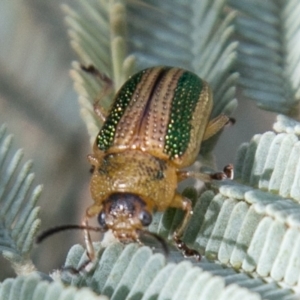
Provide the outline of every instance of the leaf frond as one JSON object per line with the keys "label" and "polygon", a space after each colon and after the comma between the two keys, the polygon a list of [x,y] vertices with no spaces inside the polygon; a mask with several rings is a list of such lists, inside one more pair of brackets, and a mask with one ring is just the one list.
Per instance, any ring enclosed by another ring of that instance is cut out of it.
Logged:
{"label": "leaf frond", "polygon": [[5,280],[0,286],[0,299],[12,299],[25,300],[29,299],[34,300],[53,300],[57,299],[64,300],[78,300],[82,299],[89,300],[108,300],[108,298],[104,296],[99,296],[94,293],[89,289],[85,288],[81,289],[77,289],[73,287],[65,287],[62,283],[58,282],[51,282],[43,281],[41,277],[37,274],[33,274],[28,276],[20,276],[14,279],[10,278]]}
{"label": "leaf frond", "polygon": [[[266,299],[268,294],[271,292],[275,295],[280,295],[281,299],[289,299],[292,295],[292,291],[288,289],[281,289],[273,284],[267,283],[260,279],[256,278],[256,284],[251,286],[245,282],[251,282],[251,276],[241,273],[237,273],[232,269],[211,263],[204,258],[198,265],[193,264],[189,261],[183,261],[179,263],[174,263],[174,261],[178,262],[180,254],[177,252],[172,252],[168,262],[162,254],[152,252],[148,246],[139,247],[136,243],[125,246],[119,243],[115,243],[104,249],[96,245],[99,250],[99,259],[93,271],[72,277],[68,274],[63,274],[64,282],[78,287],[87,286],[91,287],[96,293],[107,295],[111,299],[152,299],[152,297],[166,299],[200,299],[204,298],[219,299],[238,299],[241,295],[248,299]],[[78,268],[81,264],[87,258],[82,247],[76,244],[70,251],[67,258],[66,265]]]}
{"label": "leaf frond", "polygon": [[38,217],[39,209],[36,205],[42,189],[41,186],[33,186],[34,175],[30,173],[32,165],[30,161],[22,165],[21,160],[23,155],[23,151],[19,150],[15,152],[11,149],[12,136],[7,134],[5,126],[0,126],[0,170],[1,174],[0,191],[0,203],[1,207],[0,216],[1,229],[0,240],[0,249],[4,257],[10,260],[17,274],[26,274],[32,272],[35,268],[30,259],[30,255],[36,234],[40,225],[40,221]]}
{"label": "leaf frond", "polygon": [[125,5],[120,1],[104,1],[100,2],[91,1],[87,2],[80,2],[81,8],[80,15],[68,6],[63,6],[66,16],[66,22],[69,28],[69,34],[71,38],[71,44],[78,55],[82,64],[87,67],[91,65],[111,79],[113,83],[113,87],[110,94],[105,97],[101,98],[101,92],[105,87],[105,82],[82,70],[80,64],[74,63],[71,75],[74,80],[75,88],[80,96],[79,101],[81,108],[81,114],[88,127],[88,131],[91,137],[91,144],[96,135],[101,124],[100,120],[96,117],[93,109],[93,105],[97,100],[101,100],[101,105],[108,110],[112,102],[113,94],[113,90],[117,91],[126,79],[133,73],[135,61],[134,57],[127,54],[127,32],[126,28],[127,24],[126,11]]}
{"label": "leaf frond", "polygon": [[[169,264],[161,254],[153,254],[148,247],[139,247],[133,243],[125,247],[119,244],[114,244],[106,248],[96,245],[99,261],[92,272],[73,276],[64,271],[62,277],[66,283],[78,286],[88,286],[98,293],[103,293],[114,299],[138,299],[142,298],[192,299],[202,298],[240,299],[241,295],[249,299],[293,299],[292,290],[282,286],[299,287],[300,266],[298,260],[300,247],[299,226],[299,140],[299,123],[282,115],[274,126],[278,133],[270,132],[255,136],[249,143],[243,144],[238,152],[235,182],[214,182],[200,197],[193,188],[183,194],[193,201],[194,213],[182,239],[191,247],[198,250],[205,256],[198,266],[185,261],[178,252],[172,252]],[[263,107],[293,115],[299,96],[299,80],[297,76],[299,59],[297,39],[299,23],[296,17],[300,6],[294,1],[231,1],[232,5],[239,9],[239,13],[226,10],[225,1],[193,1],[188,4],[178,1],[161,1],[151,0],[145,5],[145,1],[98,1],[78,2],[81,8],[78,12],[64,5],[66,20],[73,46],[85,66],[91,64],[114,80],[115,92],[135,68],[135,60],[138,69],[160,64],[175,65],[191,70],[208,81],[213,88],[215,102],[212,117],[222,113],[231,114],[236,105],[235,86],[239,76],[235,70],[238,42],[232,42],[236,23],[238,35],[242,36],[238,57],[239,66],[242,76],[240,81],[248,95],[257,100]],[[6,225],[13,226],[12,237],[19,240],[15,244],[29,252],[33,240],[27,234],[37,216],[37,210],[25,209],[19,225],[14,221],[19,215],[17,210],[23,198],[28,196],[32,187],[32,177],[29,173],[30,164],[25,164],[16,178],[16,188],[8,191],[8,199],[16,199],[4,205],[3,213],[7,216]],[[101,124],[95,117],[93,106],[104,87],[103,82],[82,70],[81,65],[75,61],[71,72],[79,95],[83,114],[93,140]],[[156,213],[149,229],[168,239],[182,219],[183,211],[170,209],[163,214]],[[70,252],[65,265],[77,268],[87,259],[81,246],[74,246]],[[21,158],[21,153],[17,153],[8,168],[7,183],[13,176]],[[5,256],[14,259],[18,253],[7,243]],[[108,109],[113,97],[113,93],[101,100],[101,105]],[[216,141],[212,140],[203,147],[203,154],[209,153]],[[2,157],[6,156],[9,139],[5,142]],[[28,202],[36,203],[33,194]],[[12,207],[14,213],[7,213]]]}
{"label": "leaf frond", "polygon": [[278,115],[277,117],[277,121],[274,123],[273,128],[276,132],[281,133],[292,133],[298,136],[300,136],[300,124],[297,120],[287,117],[283,115]]}
{"label": "leaf frond", "polygon": [[240,42],[238,58],[238,69],[241,75],[240,85],[244,88],[245,95],[256,101],[259,106],[265,109],[281,113],[296,116],[298,109],[298,105],[300,97],[299,90],[300,86],[299,73],[300,64],[299,55],[299,36],[300,24],[297,12],[299,12],[300,6],[299,1],[290,0],[288,1],[248,1],[229,0],[230,4],[240,12],[239,16],[236,19],[236,24],[237,32],[240,36]]}
{"label": "leaf frond", "polygon": [[[300,265],[294,263],[298,254],[298,250],[300,246],[300,209],[299,204],[292,200],[241,184],[229,181],[214,182],[218,188],[219,194],[212,191],[205,192],[197,199],[196,192],[189,188],[182,194],[194,201],[193,214],[184,234],[183,239],[191,248],[197,250],[208,259],[217,261],[236,270],[243,270],[255,277],[268,278],[294,287],[299,284],[298,274],[300,270]],[[156,213],[149,229],[165,238],[169,238],[182,220],[183,214],[182,210],[168,209],[164,214]]]}
{"label": "leaf frond", "polygon": [[[300,173],[299,157],[300,153],[300,146],[299,137],[292,133],[281,133],[277,134],[273,132],[265,132],[267,133],[255,135],[250,142],[242,145],[238,151],[236,163],[236,180],[240,182],[262,190],[271,192],[287,198],[291,198],[299,203],[300,201],[300,191],[299,187]],[[297,123],[294,121],[294,127],[290,128],[297,128]]]}

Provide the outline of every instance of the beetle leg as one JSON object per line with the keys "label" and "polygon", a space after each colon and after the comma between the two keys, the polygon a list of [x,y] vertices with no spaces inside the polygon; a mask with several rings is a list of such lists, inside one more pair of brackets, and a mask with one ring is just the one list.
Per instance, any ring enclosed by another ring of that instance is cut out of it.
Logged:
{"label": "beetle leg", "polygon": [[[89,231],[88,229],[84,229],[84,239],[86,247],[86,251],[88,258],[87,260],[80,265],[77,269],[73,267],[68,267],[68,266],[63,268],[64,271],[68,271],[74,274],[78,274],[82,271],[89,272],[94,266],[95,259],[96,257],[95,252],[90,235]],[[82,226],[86,228],[86,227],[90,226],[88,224],[87,215],[82,222]]]}
{"label": "beetle leg", "polygon": [[178,227],[174,233],[175,236],[180,237],[181,237],[188,222],[193,213],[192,209],[192,205],[191,201],[187,198],[186,198],[179,194],[176,194],[174,199],[172,203],[172,207],[174,207],[182,209],[184,212],[185,210],[185,215],[181,225]]}
{"label": "beetle leg", "polygon": [[199,172],[189,171],[178,171],[177,174],[178,181],[180,181],[184,180],[188,178],[194,178],[200,180],[204,182],[209,182],[214,179],[215,180],[233,179],[234,171],[233,166],[234,165],[230,164],[224,167],[223,172],[218,172],[210,174],[203,173]]}
{"label": "beetle leg", "polygon": [[204,182],[210,182],[211,180],[212,179],[210,174],[200,173],[201,172],[187,171],[178,171],[177,174],[178,182],[182,181],[189,178],[195,178],[200,180]]}
{"label": "beetle leg", "polygon": [[179,250],[181,250],[182,254],[186,257],[190,257],[192,256],[199,260],[201,259],[201,256],[199,252],[195,250],[189,248],[181,239],[185,229],[193,213],[192,209],[192,205],[191,201],[187,198],[186,198],[179,194],[175,194],[174,200],[171,205],[174,207],[179,208],[185,211],[185,215],[183,220],[181,224],[175,231],[173,234],[173,239],[175,242]]}
{"label": "beetle leg", "polygon": [[101,100],[105,98],[106,96],[112,92],[113,88],[113,81],[107,76],[103,73],[102,73],[96,68],[92,65],[90,65],[87,67],[81,65],[81,69],[86,72],[89,73],[97,78],[103,85],[102,91],[101,92],[97,97],[97,98],[94,102],[93,106],[96,114],[101,120],[103,122],[105,121],[107,116],[108,116],[108,111],[105,110],[100,104]]}
{"label": "beetle leg", "polygon": [[94,111],[100,120],[104,123],[108,114],[106,110],[105,110],[99,105],[100,99],[98,100],[96,100],[93,105]]}
{"label": "beetle leg", "polygon": [[[84,240],[85,242],[87,255],[91,263],[92,262],[94,261],[96,256],[95,255],[95,251],[92,242],[91,237],[89,231],[90,230],[84,229]],[[83,226],[87,227],[88,225],[87,217],[85,217],[82,223]]]}
{"label": "beetle leg", "polygon": [[208,139],[214,135],[222,129],[231,119],[227,116],[225,114],[221,114],[215,118],[209,121],[209,122],[204,133],[204,135],[202,139],[202,141],[204,141]]}

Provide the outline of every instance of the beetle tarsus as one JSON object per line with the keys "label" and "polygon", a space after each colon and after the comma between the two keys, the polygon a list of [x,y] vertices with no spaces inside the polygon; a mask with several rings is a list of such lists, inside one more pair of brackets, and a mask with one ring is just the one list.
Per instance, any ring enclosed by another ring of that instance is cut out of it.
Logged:
{"label": "beetle tarsus", "polygon": [[193,249],[191,249],[176,235],[174,235],[173,238],[175,242],[178,249],[182,252],[183,256],[187,258],[192,257],[193,257],[198,261],[202,260],[201,259],[201,254],[197,251]]}
{"label": "beetle tarsus", "polygon": [[210,175],[211,179],[218,180],[223,180],[228,179],[232,180],[234,176],[234,169],[232,164],[231,164],[224,166],[223,172],[217,172]]}
{"label": "beetle tarsus", "polygon": [[211,179],[218,180],[223,180],[227,179],[227,175],[223,172],[216,172],[218,173],[214,173],[210,175]]}
{"label": "beetle tarsus", "polygon": [[228,125],[234,125],[236,123],[236,119],[231,117],[229,117],[229,119],[227,123],[225,124]]}
{"label": "beetle tarsus", "polygon": [[70,273],[70,274],[74,275],[78,275],[80,272],[80,270],[75,268],[71,266],[64,266],[66,267],[62,267],[61,271]]}
{"label": "beetle tarsus", "polygon": [[72,266],[65,266],[60,269],[64,272],[68,272],[73,275],[79,275],[81,272],[86,273],[90,272],[95,266],[95,262],[93,262],[89,259],[88,259],[82,263],[78,268],[76,268]]}
{"label": "beetle tarsus", "polygon": [[113,85],[113,81],[105,74],[101,72],[93,65],[83,66],[85,65],[80,65],[81,69],[86,72],[98,78],[103,83],[106,85],[112,86]]}
{"label": "beetle tarsus", "polygon": [[91,65],[85,66],[81,64],[80,67],[82,70],[88,73],[94,74],[98,72],[100,72],[94,67],[96,66]]}
{"label": "beetle tarsus", "polygon": [[226,175],[228,179],[233,180],[234,176],[234,168],[232,164],[229,164],[225,166],[223,170],[223,171]]}

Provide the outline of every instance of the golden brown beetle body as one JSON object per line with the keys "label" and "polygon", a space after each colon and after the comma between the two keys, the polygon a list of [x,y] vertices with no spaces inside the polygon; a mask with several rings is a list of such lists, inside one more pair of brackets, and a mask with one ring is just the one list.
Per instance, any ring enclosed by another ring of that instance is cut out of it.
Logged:
{"label": "golden brown beetle body", "polygon": [[[213,102],[211,90],[208,84],[196,75],[180,68],[160,67],[153,67],[137,73],[126,82],[117,93],[109,114],[105,118],[104,123],[96,139],[93,149],[94,153],[88,157],[94,168],[90,188],[94,204],[87,209],[86,218],[98,215],[100,225],[113,231],[114,235],[122,241],[131,240],[138,240],[138,230],[150,224],[153,211],[164,211],[170,207],[180,208],[186,211],[186,215],[181,226],[174,234],[176,241],[182,233],[192,211],[190,201],[176,191],[179,182],[189,177],[195,177],[208,182],[212,177],[206,174],[188,172],[181,169],[194,163],[199,152],[201,143],[220,130],[229,119],[224,114],[209,122]],[[222,172],[221,177],[226,177]]]}
{"label": "golden brown beetle body", "polygon": [[[209,85],[195,74],[179,68],[165,67],[153,67],[139,72],[130,78],[124,84],[116,95],[109,113],[102,108],[95,105],[95,111],[104,123],[97,137],[93,147],[93,153],[88,158],[93,167],[93,172],[90,187],[94,203],[88,208],[82,225],[65,225],[51,228],[38,236],[37,243],[52,234],[69,229],[83,229],[89,261],[76,270],[72,268],[70,270],[77,272],[83,269],[89,270],[96,257],[89,230],[104,232],[110,229],[121,242],[138,241],[141,234],[147,234],[156,238],[167,252],[166,244],[162,238],[145,230],[152,220],[153,211],[165,211],[168,207],[180,208],[186,212],[181,225],[174,231],[173,240],[185,256],[194,256],[197,260],[202,256],[196,251],[190,249],[180,240],[192,213],[191,201],[177,192],[177,187],[179,182],[190,177],[196,178],[205,182],[215,179],[233,178],[232,165],[227,166],[223,172],[210,174],[182,170],[194,163],[199,152],[202,141],[206,140],[218,132],[229,120],[228,116],[222,115],[210,120],[210,116],[213,104],[211,91]],[[101,97],[107,92],[110,82],[109,78],[102,74],[93,67],[81,68],[96,76],[107,85]],[[97,215],[100,227],[92,227],[88,225],[88,219]]]}

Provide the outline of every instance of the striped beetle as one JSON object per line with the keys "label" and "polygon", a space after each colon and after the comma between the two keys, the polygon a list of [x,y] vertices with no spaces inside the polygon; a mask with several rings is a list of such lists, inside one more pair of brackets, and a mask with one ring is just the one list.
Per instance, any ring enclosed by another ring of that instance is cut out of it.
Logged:
{"label": "striped beetle", "polygon": [[[88,230],[96,230],[104,232],[111,229],[116,238],[123,242],[132,241],[139,241],[139,236],[143,233],[148,233],[144,228],[151,225],[153,211],[164,211],[170,207],[182,209],[185,213],[182,223],[174,232],[173,237],[176,244],[185,256],[195,256],[198,260],[202,256],[196,251],[188,248],[181,239],[183,233],[192,213],[191,201],[176,191],[179,182],[191,177],[207,182],[213,179],[221,179],[232,178],[233,170],[231,165],[226,166],[223,172],[209,174],[182,170],[194,163],[199,152],[201,143],[214,135],[229,122],[229,118],[222,114],[210,121],[210,117],[213,104],[211,89],[206,82],[193,73],[183,69],[172,67],[159,66],[142,70],[127,80],[117,93],[108,114],[99,105],[95,110],[104,123],[97,136],[93,148],[93,154],[88,155],[88,159],[93,167],[93,172],[90,185],[91,194],[94,202],[87,210],[82,226],[72,225],[62,226],[44,233],[40,239],[54,232],[69,228],[84,228],[87,251],[90,261],[95,261],[95,253]],[[94,67],[82,68],[86,71],[92,73],[102,80],[109,82],[108,78],[102,75]],[[88,226],[88,219],[97,216],[100,229]],[[164,244],[157,235],[151,234],[155,237]]]}

